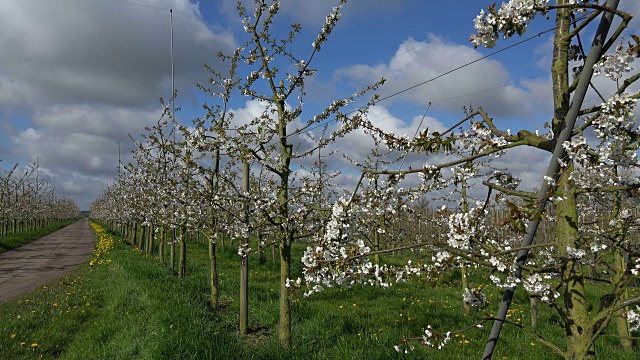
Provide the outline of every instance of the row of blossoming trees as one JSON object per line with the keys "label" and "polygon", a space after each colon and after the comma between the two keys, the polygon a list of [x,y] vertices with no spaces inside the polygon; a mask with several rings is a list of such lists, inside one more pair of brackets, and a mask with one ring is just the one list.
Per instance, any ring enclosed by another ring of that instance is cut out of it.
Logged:
{"label": "row of blossoming trees", "polygon": [[9,170],[1,170],[0,175],[0,237],[37,229],[58,222],[80,217],[80,212],[74,201],[56,195],[54,189],[47,183],[39,179],[37,175],[37,166],[32,166],[22,170],[17,164]]}
{"label": "row of blossoming trees", "polygon": [[[639,38],[620,38],[633,16],[617,9],[618,1],[559,0],[553,5],[547,0],[512,0],[497,8],[494,4],[475,19],[474,46],[494,47],[498,39],[521,35],[536,16],[556,16],[551,70],[553,106],[545,134],[524,129],[515,133],[499,129],[492,117],[481,108],[467,108],[461,120],[442,133],[424,129],[414,138],[400,137],[377,128],[366,115],[379,98],[374,94],[356,111],[348,111],[346,107],[376,89],[384,80],[331,103],[315,117],[303,112],[306,81],[316,73],[310,66],[337,23],[344,0],[330,13],[309,53],[302,59],[289,50],[301,25],[293,24],[288,35],[280,39],[271,30],[280,3],[258,0],[252,15],[240,4],[238,10],[249,39],[232,54],[218,54],[229,65],[224,73],[210,68],[209,85],[198,85],[216,101],[204,104],[206,115],[189,126],[176,125],[168,105],[158,125],[148,128],[134,153],[135,160],[92,207],[92,216],[119,227],[147,251],[169,252],[172,266],[179,251],[178,274],[185,276],[188,233],[207,238],[211,263],[211,306],[216,309],[219,298],[216,258],[217,246],[228,240],[235,241],[246,278],[246,257],[270,244],[279,250],[281,270],[279,336],[284,349],[291,344],[291,294],[300,286],[307,297],[328,287],[364,284],[385,287],[415,276],[436,279],[445,271],[460,269],[463,275],[462,294],[467,312],[472,305],[486,305],[486,296],[466,282],[469,272],[491,273],[489,285],[505,289],[501,305],[494,322],[485,357],[490,357],[514,291],[520,286],[530,294],[533,304],[544,303],[554,311],[565,333],[564,346],[540,337],[540,341],[569,360],[595,357],[595,341],[615,327],[625,349],[632,348],[631,332],[640,328],[640,317],[633,306],[640,298],[629,298],[627,290],[640,272],[640,249],[637,245],[638,161],[639,131],[633,112],[639,93],[632,91],[640,75],[629,66],[640,54]],[[335,175],[320,160],[311,165],[319,151],[357,129],[370,135],[375,148],[364,161],[351,160],[362,175],[354,190],[344,191],[334,184]],[[537,190],[519,188],[519,180],[507,170],[491,170],[491,160],[523,146],[552,155],[547,173]],[[403,339],[397,349],[407,351],[417,342],[440,348],[449,340],[450,332],[433,330],[424,318],[426,331],[421,337]],[[262,114],[252,119],[237,119],[228,104],[234,95],[260,101]],[[401,267],[386,265],[380,255],[411,248],[419,257]],[[435,193],[450,193],[437,212],[422,210],[416,204]],[[424,167],[398,170],[397,158],[411,153],[424,155]],[[594,91],[602,100],[592,105],[584,101],[588,87],[594,88],[594,74],[614,81]],[[502,208],[506,214],[499,222],[509,231],[497,231],[489,209]],[[605,294],[595,303],[589,303],[590,283],[597,283]],[[291,248],[296,241],[308,244],[302,259],[292,259]],[[302,278],[292,279],[291,262],[302,260],[304,267]],[[554,236],[535,236],[539,224],[554,231]],[[429,231],[406,232],[407,219]],[[584,33],[596,33],[591,48],[585,47]],[[489,194],[478,201],[469,195],[483,189]]]}

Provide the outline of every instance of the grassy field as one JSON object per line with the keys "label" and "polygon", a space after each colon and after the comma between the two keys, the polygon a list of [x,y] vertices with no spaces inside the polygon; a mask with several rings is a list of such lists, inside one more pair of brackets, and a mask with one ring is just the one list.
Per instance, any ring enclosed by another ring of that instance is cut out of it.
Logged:
{"label": "grassy field", "polygon": [[[238,257],[235,248],[220,249],[221,292],[226,306],[218,314],[208,311],[208,261],[206,244],[189,243],[188,278],[180,280],[157,259],[149,258],[116,238],[114,246],[104,246],[99,256],[62,279],[16,301],[0,305],[0,359],[7,359],[245,359],[474,359],[480,357],[491,324],[482,329],[474,328],[454,335],[443,351],[419,347],[410,354],[398,354],[393,347],[404,337],[420,336],[428,324],[441,330],[461,329],[493,311],[490,307],[464,316],[460,310],[459,274],[450,274],[434,287],[417,281],[386,289],[356,287],[349,290],[332,289],[308,298],[297,298],[293,304],[293,348],[286,354],[277,345],[278,291],[279,263],[268,260],[261,265],[255,258],[250,261],[250,336],[242,337],[237,333],[239,276]],[[559,357],[528,334],[513,326],[506,326],[494,359],[553,359]],[[626,353],[618,351],[616,339],[607,338],[598,342],[598,352],[603,359],[638,359],[640,352]],[[541,308],[539,332],[556,342],[563,335],[550,313]],[[512,307],[510,320],[522,323],[529,322],[528,299],[519,291]],[[299,273],[302,267],[296,262],[294,270]]]}
{"label": "grassy field", "polygon": [[38,229],[22,233],[16,234],[11,234],[4,237],[0,237],[0,253],[16,248],[31,242],[51,233],[73,223],[77,221],[77,219],[73,220],[65,221],[48,226]]}

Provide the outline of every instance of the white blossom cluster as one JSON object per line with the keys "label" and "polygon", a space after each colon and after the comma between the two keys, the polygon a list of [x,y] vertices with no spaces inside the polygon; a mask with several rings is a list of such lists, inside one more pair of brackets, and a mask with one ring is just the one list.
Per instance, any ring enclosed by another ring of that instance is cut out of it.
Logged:
{"label": "white blossom cluster", "polygon": [[635,118],[633,111],[636,105],[637,101],[626,93],[616,94],[601,105],[601,115],[593,120],[594,130],[599,138],[603,140],[612,140],[621,141],[626,139],[627,135],[639,131],[635,128]]}
{"label": "white blossom cluster", "polygon": [[613,80],[618,80],[622,78],[624,74],[629,72],[632,70],[631,63],[635,60],[635,56],[630,53],[623,45],[619,45],[616,49],[615,53],[604,55],[594,66],[594,75],[596,76],[604,72],[605,76]]}
{"label": "white blossom cluster", "polygon": [[240,246],[238,248],[238,255],[242,257],[247,257],[250,252],[251,252],[251,247],[248,245],[250,244],[240,244]]}
{"label": "white blossom cluster", "polygon": [[[585,163],[588,157],[587,152],[587,139],[583,136],[576,136],[569,141],[564,141],[563,146],[568,155],[575,161],[579,163]],[[550,177],[551,181],[554,180]]]}
{"label": "white blossom cluster", "polygon": [[471,238],[477,235],[481,230],[482,224],[477,222],[478,215],[474,212],[464,213],[461,212],[457,213],[453,213],[450,215],[447,223],[449,227],[449,231],[447,234],[447,239],[448,245],[452,248],[465,251],[469,250]]}
{"label": "white blossom cluster", "polygon": [[567,246],[566,251],[567,256],[572,259],[577,260],[583,259],[586,255],[587,254],[585,250],[583,249],[578,249],[571,247]]}
{"label": "white blossom cluster", "polygon": [[[304,295],[308,296],[329,287],[339,286],[350,287],[355,284],[389,286],[395,283],[406,281],[408,277],[419,276],[430,268],[421,264],[415,264],[410,260],[402,267],[375,264],[369,255],[375,243],[370,242],[364,234],[371,234],[388,239],[396,235],[382,227],[371,226],[372,222],[387,218],[389,226],[400,218],[398,212],[407,211],[406,200],[414,197],[404,189],[384,186],[384,191],[377,192],[374,187],[366,191],[371,196],[363,197],[361,202],[351,204],[347,198],[341,198],[334,203],[331,216],[325,227],[324,236],[315,238],[314,246],[308,246],[302,258],[304,278],[307,289]],[[398,202],[399,198],[405,200]]]}
{"label": "white blossom cluster", "polygon": [[525,32],[529,23],[537,14],[550,0],[512,0],[503,3],[496,12],[494,8],[490,8],[488,13],[481,9],[480,13],[474,20],[474,27],[478,34],[471,35],[470,42],[476,47],[481,46],[489,48],[495,47],[500,34],[506,39],[517,33],[521,35]]}
{"label": "white blossom cluster", "polygon": [[492,274],[491,276],[490,274],[490,280],[497,286],[504,289],[509,288],[513,288],[517,286],[520,282],[521,284],[522,280],[516,277],[510,275],[503,279],[500,277],[496,275]]}
{"label": "white blossom cluster", "polygon": [[[640,312],[635,311],[631,309],[626,312],[626,316],[629,323],[631,325],[630,329],[633,333],[640,330]],[[640,310],[640,306],[636,306],[636,310]]]}
{"label": "white blossom cluster", "polygon": [[572,175],[573,180],[586,187],[594,187],[617,184],[615,177],[611,176],[612,166],[618,166],[624,168],[635,167],[638,163],[638,157],[635,145],[631,145],[640,135],[640,130],[637,126],[633,112],[637,101],[627,93],[614,94],[614,95],[600,106],[600,113],[592,120],[592,127],[597,137],[598,144],[590,144],[585,136],[576,135],[569,141],[564,142],[563,146],[572,160],[581,166]]}
{"label": "white blossom cluster", "polygon": [[[427,325],[424,334],[420,338],[421,343],[426,346],[433,348],[437,348],[439,350],[443,349],[446,344],[450,342],[451,338],[451,331],[441,334],[434,330],[431,325]],[[405,341],[405,344],[399,345],[395,345],[394,348],[396,352],[401,352],[407,354],[416,348],[410,344]]]}
{"label": "white blossom cluster", "polygon": [[342,7],[346,2],[346,0],[344,0],[339,3],[339,5],[333,8],[331,13],[327,15],[325,22],[322,27],[321,31],[318,33],[317,38],[312,44],[312,47],[317,50],[321,49],[322,44],[326,42],[329,35],[335,27],[341,15],[340,11]]}
{"label": "white blossom cluster", "polygon": [[[541,275],[537,273],[534,273],[524,278],[522,282],[524,288],[531,294],[537,296],[540,300],[544,302],[549,303],[556,299],[560,296],[559,292],[555,291],[552,287],[550,283],[545,281]],[[546,276],[546,281],[550,280],[551,276]]]}
{"label": "white blossom cluster", "polygon": [[638,276],[640,275],[640,258],[637,258],[634,266],[630,271],[633,275]]}

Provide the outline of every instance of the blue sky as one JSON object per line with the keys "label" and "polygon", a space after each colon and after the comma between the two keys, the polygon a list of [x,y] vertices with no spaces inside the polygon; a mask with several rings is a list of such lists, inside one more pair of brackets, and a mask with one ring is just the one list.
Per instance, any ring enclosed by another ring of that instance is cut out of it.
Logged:
{"label": "blue sky", "polygon": [[[168,7],[173,9],[177,103],[182,109],[177,116],[185,124],[203,115],[202,102],[215,102],[194,87],[197,82],[206,82],[208,78],[203,63],[218,69],[221,65],[215,55],[219,50],[228,53],[246,39],[232,1],[147,0],[0,0],[0,49],[0,160],[0,166],[7,167],[16,162],[25,165],[39,158],[43,175],[62,193],[70,197],[85,210],[116,175],[118,141],[126,162],[133,146],[129,136],[137,137],[160,117],[159,97],[171,97]],[[516,42],[522,38],[501,41],[496,49],[473,49],[468,39],[473,30],[473,18],[491,2],[472,0],[455,1],[388,0],[351,0],[345,7],[343,16],[334,32],[312,64],[318,71],[317,79],[309,84],[304,117],[309,117],[331,101],[351,93],[383,76],[388,82],[378,92],[383,96],[407,88]],[[548,33],[468,67],[381,103],[370,114],[382,128],[413,134],[428,103],[433,102],[424,124],[434,128],[451,125],[463,116],[462,107],[468,103],[485,108],[501,126],[513,129],[540,129],[549,116],[551,100],[549,72],[552,36]],[[293,22],[301,22],[303,29],[293,50],[302,57],[311,52],[311,45],[334,1],[306,1],[284,0],[275,29],[278,34]],[[503,164],[515,167],[535,184],[546,166],[544,154],[521,153],[519,159],[505,159]],[[355,134],[346,140],[351,145],[337,144],[335,150],[356,157],[368,154],[366,138]],[[241,115],[250,116],[253,104],[241,97],[234,97],[232,105]],[[525,37],[553,27],[553,20],[536,18]],[[622,6],[626,10],[637,14],[640,2],[627,1]],[[336,170],[346,165],[337,155],[330,165]],[[413,157],[409,160],[424,164],[424,159]],[[632,30],[640,28],[634,22]]]}

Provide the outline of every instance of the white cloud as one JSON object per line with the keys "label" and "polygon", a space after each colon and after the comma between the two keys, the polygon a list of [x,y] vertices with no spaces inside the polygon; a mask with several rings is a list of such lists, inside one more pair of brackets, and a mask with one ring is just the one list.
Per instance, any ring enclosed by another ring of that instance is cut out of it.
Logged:
{"label": "white cloud", "polygon": [[[39,103],[104,103],[126,105],[148,104],[161,96],[170,97],[170,87],[166,85],[170,78],[169,32],[166,28],[167,12],[123,3],[104,1],[70,1],[43,2],[38,0],[24,0],[4,3],[0,18],[4,28],[0,35],[0,46],[3,50],[3,59],[0,65],[0,96],[12,89],[22,90],[25,101],[36,98]],[[202,24],[192,20],[200,18],[199,6],[186,0],[179,0],[175,2],[174,33],[177,88],[187,93],[193,89],[196,81],[209,79],[203,66],[206,61],[219,65],[214,54],[221,49],[227,51],[236,46],[233,38],[228,33],[215,33]],[[145,1],[147,5],[169,8],[174,1],[167,0]],[[19,99],[0,97],[0,103],[16,103]]]}
{"label": "white cloud", "polygon": [[107,137],[115,141],[128,141],[128,133],[136,137],[147,126],[152,124],[159,119],[162,112],[160,106],[156,110],[152,110],[114,106],[66,105],[50,106],[45,109],[39,109],[33,117],[33,122],[49,134],[57,134],[62,135],[70,133],[81,133]]}
{"label": "white cloud", "polygon": [[[391,114],[385,107],[378,105],[370,109],[367,118],[371,121],[373,125],[388,133],[392,133],[398,136],[408,135],[411,139],[418,129],[422,130],[428,127],[430,131],[443,131],[446,127],[438,120],[431,117],[426,117],[423,121],[422,116],[417,116],[413,118],[407,123]],[[344,137],[329,145],[326,150],[326,153],[336,151],[335,155],[331,157],[331,162],[328,167],[336,170],[346,166],[345,172],[350,170],[351,163],[344,159],[343,154],[361,163],[367,156],[371,155],[371,150],[374,146],[374,142],[370,135],[366,134],[363,129],[358,129],[349,133]],[[424,163],[424,159],[417,155],[411,154],[405,162],[405,168],[412,166],[421,167]],[[398,152],[396,156],[402,155]]]}
{"label": "white cloud", "polygon": [[[461,106],[470,103],[475,107],[481,106],[492,115],[529,118],[538,112],[541,107],[549,104],[544,94],[550,90],[537,85],[545,84],[546,80],[535,79],[522,81],[518,84],[513,83],[522,79],[513,79],[508,70],[499,61],[486,59],[416,88],[394,98],[423,103],[431,102],[446,109],[460,112]],[[381,77],[388,79],[380,96],[396,92],[438,76],[462,65],[482,57],[481,53],[468,46],[450,42],[430,33],[425,41],[420,41],[410,38],[400,44],[394,57],[387,64],[369,65],[355,65],[337,71],[336,75],[361,83],[371,83]]]}
{"label": "white cloud", "polygon": [[[0,64],[0,106],[3,127],[12,143],[12,148],[0,147],[0,153],[8,162],[35,163],[38,158],[43,172],[59,191],[71,196],[86,210],[109,179],[115,178],[118,155],[118,142],[121,142],[123,163],[128,163],[133,145],[127,134],[135,137],[160,118],[163,110],[158,106],[158,97],[171,97],[170,36],[167,11],[113,1],[60,0],[56,1],[23,0],[2,2],[0,41],[3,55]],[[196,102],[195,82],[206,82],[210,76],[204,67],[205,62],[219,70],[226,66],[214,55],[219,51],[228,52],[236,47],[235,39],[229,33],[204,25],[198,3],[187,0],[145,0],[144,5],[163,8],[173,8],[176,89],[180,90],[177,104]]]}
{"label": "white cloud", "polygon": [[106,168],[107,164],[115,166],[117,162],[117,144],[108,138],[100,136],[80,133],[58,134],[59,135],[47,134],[33,128],[29,128],[11,137],[12,141],[20,146],[34,164],[39,157],[41,163],[52,169],[59,169],[59,171],[76,171],[87,174],[105,174],[114,170]]}

